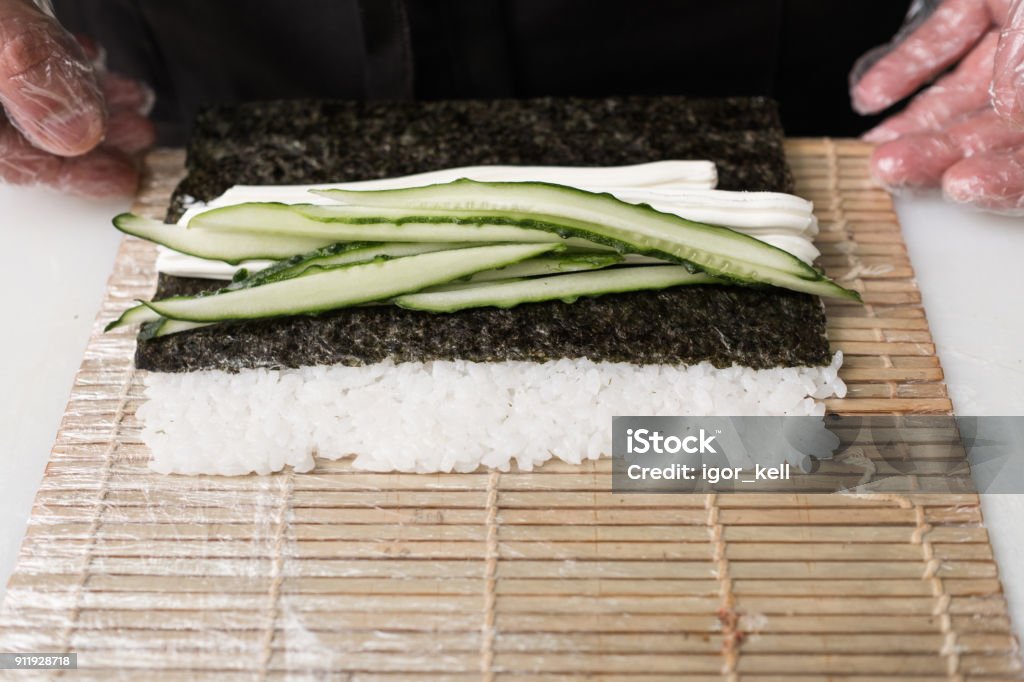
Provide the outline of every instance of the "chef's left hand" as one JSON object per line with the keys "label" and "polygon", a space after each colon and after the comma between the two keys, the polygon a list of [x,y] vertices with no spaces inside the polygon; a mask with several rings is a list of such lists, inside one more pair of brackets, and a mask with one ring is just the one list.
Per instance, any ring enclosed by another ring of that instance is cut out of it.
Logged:
{"label": "chef's left hand", "polygon": [[1002,213],[1024,213],[1024,0],[944,0],[931,16],[863,74],[850,90],[855,108],[862,113],[873,113],[891,106],[954,64],[955,68],[915,97],[905,109],[865,134],[864,139],[879,144],[872,155],[872,171],[877,180],[890,189],[941,187],[947,199]]}
{"label": "chef's left hand", "polygon": [[139,179],[138,158],[154,141],[154,128],[146,115],[153,99],[149,90],[139,82],[105,70],[101,50],[89,40],[72,37],[47,10],[45,2],[38,5],[31,0],[0,0],[0,182],[18,185],[46,185],[68,193],[93,197],[133,195]]}

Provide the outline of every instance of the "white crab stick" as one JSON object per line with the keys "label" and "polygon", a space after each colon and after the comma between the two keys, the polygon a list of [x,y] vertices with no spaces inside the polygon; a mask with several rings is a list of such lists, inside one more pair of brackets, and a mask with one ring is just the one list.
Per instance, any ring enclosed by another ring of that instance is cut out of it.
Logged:
{"label": "white crab stick", "polygon": [[714,190],[667,191],[660,189],[618,188],[610,192],[618,198],[629,203],[645,203],[660,211],[672,213],[697,222],[726,226],[755,236],[759,233],[805,235],[812,237],[818,233],[817,219],[813,216],[813,203],[794,195],[770,192],[745,192]]}

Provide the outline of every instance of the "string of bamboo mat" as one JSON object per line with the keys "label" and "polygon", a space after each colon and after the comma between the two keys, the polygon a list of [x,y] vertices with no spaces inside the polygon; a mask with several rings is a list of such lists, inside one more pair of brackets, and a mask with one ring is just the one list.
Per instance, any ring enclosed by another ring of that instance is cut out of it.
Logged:
{"label": "string of bamboo mat", "polygon": [[[132,364],[132,334],[99,335],[104,323],[154,287],[153,249],[140,241],[125,240],[63,421],[0,617],[0,651],[76,651],[80,667],[74,679],[337,679],[353,681],[454,680],[844,681],[1018,680],[1017,650],[976,494],[799,495],[795,494],[612,495],[610,462],[550,463],[537,471],[432,475],[380,474],[353,470],[347,462],[321,462],[313,473],[237,478],[159,476],[149,471],[135,413],[143,393]],[[787,147],[800,194],[814,200],[823,229],[819,243],[827,270],[864,294],[866,306],[828,304],[830,339],[845,355],[849,397],[828,403],[836,414],[890,414],[895,428],[907,414],[949,414],[950,405],[891,202],[866,177],[867,147],[855,141],[795,140]],[[182,171],[183,155],[174,150],[154,152],[137,209],[159,218]],[[904,454],[922,468],[921,491],[949,474],[949,433],[922,432]],[[866,452],[865,463],[881,468],[887,461]]]}

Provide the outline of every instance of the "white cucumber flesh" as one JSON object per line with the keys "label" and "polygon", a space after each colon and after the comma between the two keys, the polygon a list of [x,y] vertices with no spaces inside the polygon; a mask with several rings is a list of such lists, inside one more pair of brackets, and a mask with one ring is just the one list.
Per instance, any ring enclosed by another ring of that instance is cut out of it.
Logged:
{"label": "white cucumber flesh", "polygon": [[130,213],[115,216],[113,224],[121,232],[162,245],[181,253],[206,259],[223,261],[234,264],[247,260],[264,259],[276,260],[317,249],[339,241],[325,237],[281,234],[252,234],[191,230],[186,229],[178,225],[167,224]]}

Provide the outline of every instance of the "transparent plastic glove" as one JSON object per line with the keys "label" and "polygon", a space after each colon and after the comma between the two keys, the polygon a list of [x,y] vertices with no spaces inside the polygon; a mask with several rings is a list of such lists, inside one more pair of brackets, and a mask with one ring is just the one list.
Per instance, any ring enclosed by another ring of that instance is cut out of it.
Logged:
{"label": "transparent plastic glove", "polygon": [[945,0],[941,3],[924,1],[914,2],[907,26],[881,54],[873,50],[856,65],[851,76],[851,95],[855,109],[868,114],[889,107],[948,69],[954,67],[917,96],[904,109],[864,135],[865,139],[879,144],[872,157],[872,171],[877,180],[890,189],[941,187],[949,200],[999,212],[1024,214],[1024,115],[1021,85],[1024,80],[1024,0]]}
{"label": "transparent plastic glove", "polygon": [[141,84],[104,71],[101,52],[87,41],[78,42],[47,13],[26,0],[0,0],[0,106],[0,181],[23,185],[45,184],[70,193],[87,196],[131,195],[138,183],[137,154],[153,144],[153,127],[146,117],[153,100]]}
{"label": "transparent plastic glove", "polygon": [[1008,11],[1001,33],[995,60],[992,87],[992,102],[997,113],[1015,127],[1024,128],[1024,1],[1018,0]]}

